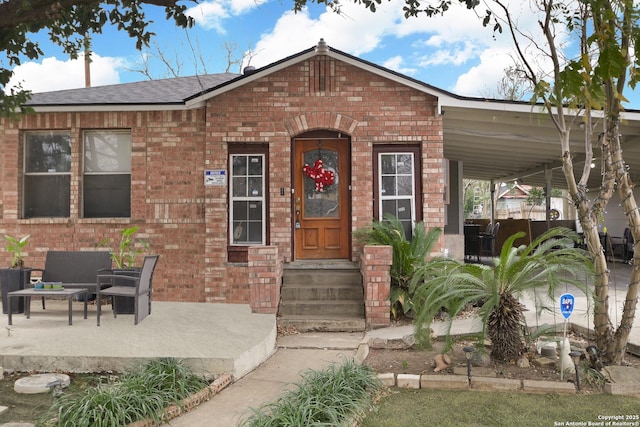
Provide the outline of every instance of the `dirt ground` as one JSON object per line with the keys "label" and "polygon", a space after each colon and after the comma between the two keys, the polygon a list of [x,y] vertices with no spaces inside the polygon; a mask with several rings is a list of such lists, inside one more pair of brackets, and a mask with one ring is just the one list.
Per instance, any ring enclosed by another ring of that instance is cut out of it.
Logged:
{"label": "dirt ground", "polygon": [[[47,411],[54,402],[55,398],[52,393],[34,394],[22,394],[14,392],[14,387],[15,381],[32,374],[28,372],[18,372],[10,373],[6,372],[0,378],[0,406],[5,406],[9,409],[0,415],[0,425],[12,422],[27,422],[32,423],[36,421],[39,416]],[[63,390],[66,393],[80,392],[86,388],[95,386],[99,382],[103,383],[110,378],[110,374],[105,373],[87,374],[79,374],[67,373],[71,378],[71,385]]]}
{"label": "dirt ground", "polygon": [[[452,375],[455,369],[458,374],[466,374],[466,358],[462,347],[474,345],[469,341],[462,341],[454,344],[453,350],[446,354],[452,359],[447,368],[438,372],[434,371],[436,355],[442,354],[443,341],[434,341],[431,350],[426,350],[413,347],[404,349],[383,349],[371,348],[364,363],[380,373],[435,375]],[[485,358],[474,358],[472,365],[472,375],[487,376],[493,376],[503,378],[554,381],[561,381],[559,372],[555,366],[545,367],[534,366],[533,359],[541,357],[533,351],[526,357],[529,363],[529,367],[520,367],[515,361],[511,363],[498,362],[489,360],[488,354],[490,349],[486,348],[487,352]],[[640,368],[640,358],[628,354],[624,364]],[[598,384],[594,377],[584,378],[589,373],[583,373],[583,387],[589,385],[587,380],[594,380],[590,388],[594,391],[598,389]],[[578,345],[585,349],[587,343],[579,337],[569,337],[573,346]],[[573,381],[574,375],[564,375],[563,381]],[[587,365],[586,360],[582,360],[581,365]]]}

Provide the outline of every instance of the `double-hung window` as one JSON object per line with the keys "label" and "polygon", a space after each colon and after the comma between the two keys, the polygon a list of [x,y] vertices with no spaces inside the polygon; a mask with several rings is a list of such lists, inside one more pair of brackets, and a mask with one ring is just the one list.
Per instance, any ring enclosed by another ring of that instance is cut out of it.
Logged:
{"label": "double-hung window", "polygon": [[71,137],[68,131],[30,131],[24,133],[24,165],[23,218],[50,217],[70,217],[71,150]]}
{"label": "double-hung window", "polygon": [[246,246],[251,245],[266,245],[266,210],[265,189],[266,155],[261,153],[251,154],[239,153],[230,155],[231,170],[230,189],[230,241],[232,245]]}
{"label": "double-hung window", "polygon": [[131,217],[131,131],[101,131],[84,131],[83,194],[83,217],[88,218]]}
{"label": "double-hung window", "polygon": [[413,224],[420,220],[417,205],[419,198],[418,176],[419,170],[418,148],[405,151],[398,147],[389,146],[376,150],[376,199],[377,218],[381,220],[387,215],[391,215],[397,218],[402,224],[407,238],[411,240],[413,233]]}

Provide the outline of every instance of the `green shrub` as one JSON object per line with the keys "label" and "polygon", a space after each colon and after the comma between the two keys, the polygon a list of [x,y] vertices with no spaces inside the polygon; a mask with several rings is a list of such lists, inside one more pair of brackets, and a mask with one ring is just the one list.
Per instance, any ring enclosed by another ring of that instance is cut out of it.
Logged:
{"label": "green shrub", "polygon": [[264,405],[258,409],[245,421],[240,425],[247,427],[303,426],[338,426],[350,420],[362,419],[368,410],[372,408],[374,400],[383,393],[384,388],[372,369],[363,365],[359,365],[349,358],[339,365],[334,363],[324,370],[319,371],[309,370],[303,373],[301,381],[297,384],[295,389],[285,392],[275,401]]}
{"label": "green shrub", "polygon": [[413,235],[411,241],[407,239],[404,228],[399,219],[391,215],[385,215],[384,221],[374,221],[370,226],[357,230],[353,236],[363,245],[384,245],[391,246],[393,252],[390,272],[391,280],[390,298],[391,302],[391,313],[395,319],[403,314],[413,316],[413,292],[409,287],[415,271],[422,267],[443,231],[439,228],[433,228],[426,232],[423,222],[414,223]]}
{"label": "green shrub", "polygon": [[102,427],[123,426],[136,421],[149,418],[159,422],[161,411],[169,405],[179,405],[182,400],[207,386],[206,379],[194,374],[179,361],[167,358],[150,361],[136,370],[126,373],[115,381],[99,384],[78,394],[66,394],[60,397],[37,424],[42,426],[79,427]]}

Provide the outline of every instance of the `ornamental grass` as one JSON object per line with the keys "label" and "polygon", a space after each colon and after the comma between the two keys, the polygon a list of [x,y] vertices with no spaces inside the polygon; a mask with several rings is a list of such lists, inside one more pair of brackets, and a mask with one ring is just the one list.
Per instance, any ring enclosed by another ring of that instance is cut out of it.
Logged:
{"label": "ornamental grass", "polygon": [[173,405],[180,405],[185,398],[201,390],[209,384],[205,378],[194,374],[179,361],[169,358],[153,360],[130,372],[124,374],[115,380],[97,384],[79,393],[61,395],[36,425],[50,427],[103,427],[124,426],[139,420],[150,419],[160,423],[164,408]]}
{"label": "ornamental grass", "polygon": [[273,402],[264,405],[258,409],[254,410],[251,416],[240,425],[244,427],[306,426],[340,426],[363,418],[369,410],[373,408],[374,403],[383,393],[385,389],[372,369],[366,366],[357,364],[353,359],[347,359],[341,364],[333,363],[324,370],[319,371],[311,370],[303,372],[301,380],[294,389],[285,392]]}

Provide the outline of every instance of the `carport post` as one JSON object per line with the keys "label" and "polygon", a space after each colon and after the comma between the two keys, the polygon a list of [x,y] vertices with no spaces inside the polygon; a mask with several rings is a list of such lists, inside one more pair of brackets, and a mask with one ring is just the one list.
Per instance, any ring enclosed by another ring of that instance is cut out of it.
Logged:
{"label": "carport post", "polygon": [[495,224],[495,202],[496,186],[494,180],[490,180],[490,191],[491,205],[491,209],[490,218],[491,224]]}
{"label": "carport post", "polygon": [[544,165],[545,185],[545,193],[546,215],[546,220],[547,230],[551,229],[550,221],[551,199],[551,189],[552,183],[553,169],[548,168],[547,164]]}

